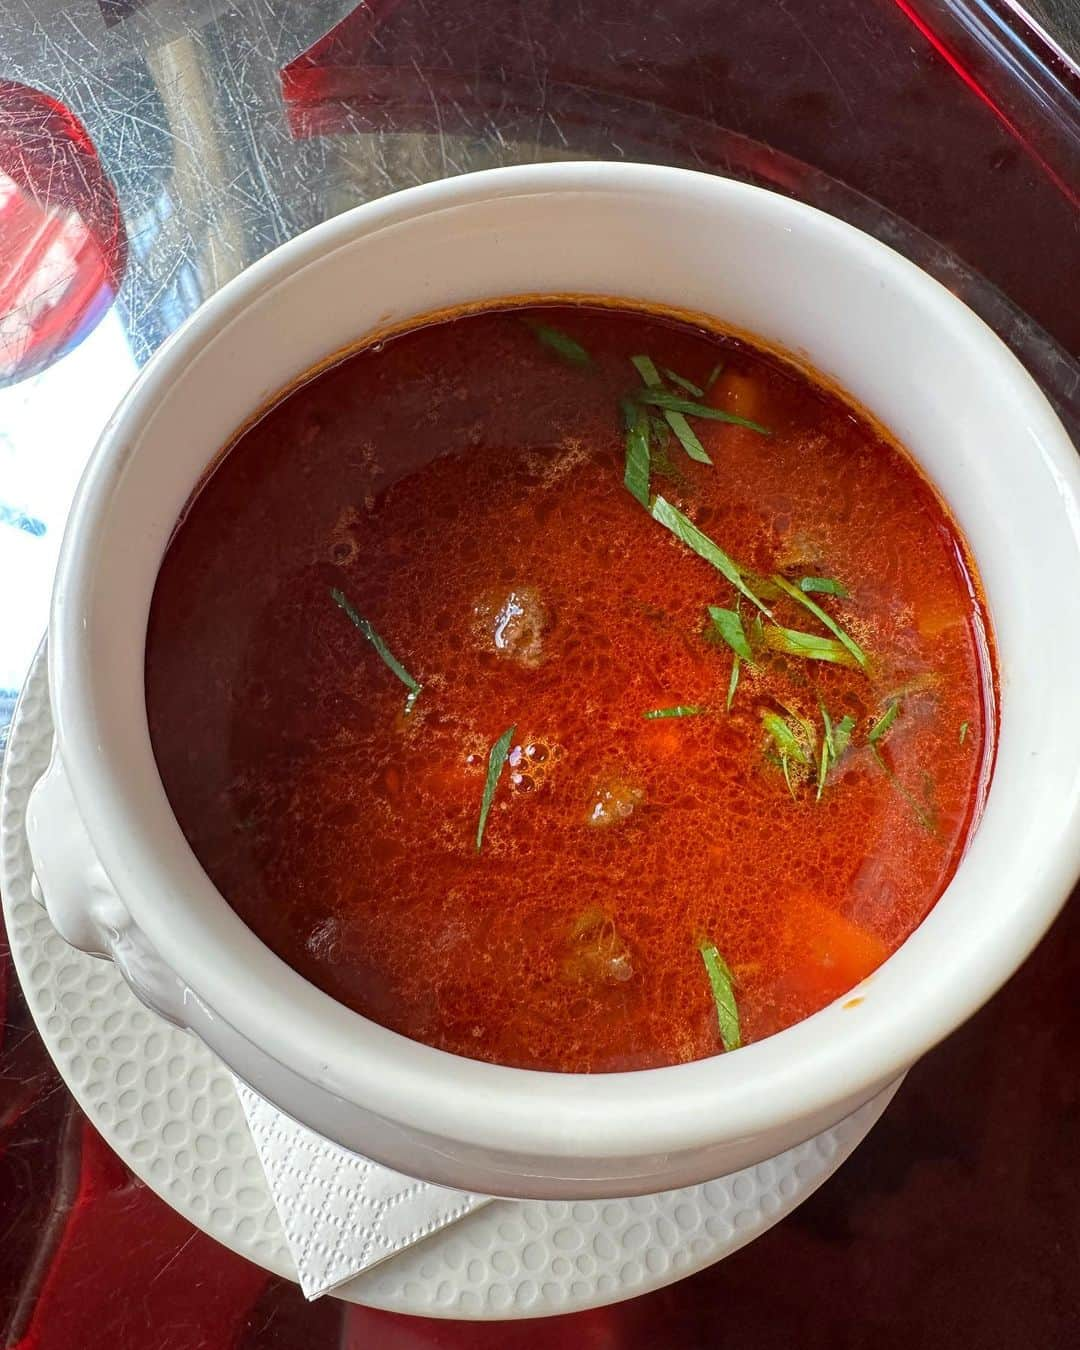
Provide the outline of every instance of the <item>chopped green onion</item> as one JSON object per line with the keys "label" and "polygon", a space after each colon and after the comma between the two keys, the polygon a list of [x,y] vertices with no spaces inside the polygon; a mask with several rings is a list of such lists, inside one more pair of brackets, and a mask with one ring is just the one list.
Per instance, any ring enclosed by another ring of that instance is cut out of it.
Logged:
{"label": "chopped green onion", "polygon": [[845,714],[841,721],[834,726],[825,705],[821,702],[820,707],[824,731],[818,768],[816,801],[821,799],[828,773],[847,748],[855,725],[854,718],[849,714]]}
{"label": "chopped green onion", "polygon": [[855,666],[855,661],[847,649],[836,640],[771,624],[764,631],[764,643],[770,649],[784,654],[811,660],[818,660],[851,667]]}
{"label": "chopped green onion", "polygon": [[882,716],[876,722],[868,734],[868,740],[871,746],[875,747],[888,733],[899,714],[901,705],[898,701],[893,701]]}
{"label": "chopped green onion", "polygon": [[716,630],[736,655],[747,661],[753,661],[753,654],[743,626],[741,618],[737,611],[709,605],[708,611]]}
{"label": "chopped green onion", "polygon": [[516,729],[515,723],[505,730],[492,746],[489,754],[486,778],[484,787],[476,836],[476,851],[480,852],[486,824],[500,774],[507,758],[510,744]]}
{"label": "chopped green onion", "polygon": [[725,1051],[737,1050],[742,1045],[739,1015],[734,992],[734,978],[727,964],[714,945],[710,943],[702,943],[699,948],[707,973],[716,1009],[721,1041]]}
{"label": "chopped green onion", "polygon": [[[698,462],[712,465],[712,461],[692,429],[681,414],[676,411],[665,411],[664,419],[690,458]],[[649,356],[643,354],[632,357],[631,361],[646,387],[646,391],[639,391],[635,396],[640,401],[646,401],[638,395],[649,390],[663,392],[661,377],[655,364]]]}
{"label": "chopped green onion", "polygon": [[780,698],[775,699],[789,716],[801,727],[811,754],[816,753],[817,738],[816,729],[813,723],[794,706]]}
{"label": "chopped green onion", "polygon": [[868,658],[859,645],[833,620],[831,616],[804,592],[779,574],[774,574],[771,579],[784,593],[808,610],[824,624],[853,656],[860,666],[865,670],[868,665]]}
{"label": "chopped green onion", "polygon": [[647,711],[642,715],[646,719],[678,718],[699,715],[706,710],[700,705],[676,705],[671,707],[659,708]]}
{"label": "chopped green onion", "polygon": [[822,741],[818,768],[816,800],[820,801],[823,793],[826,779],[832,757],[831,736],[826,734]]}
{"label": "chopped green onion", "polygon": [[732,413],[674,395],[661,388],[648,387],[633,393],[636,400],[668,411],[741,426],[764,435],[771,435],[772,431],[760,424]]}
{"label": "chopped green onion", "polygon": [[804,765],[808,765],[809,761],[803,748],[786,721],[778,714],[771,711],[764,711],[761,715],[765,729],[776,743],[778,750]]}
{"label": "chopped green onion", "polygon": [[568,364],[581,368],[592,366],[591,357],[584,347],[560,329],[524,318],[526,324],[534,334],[539,342]]}
{"label": "chopped green onion", "polygon": [[671,440],[671,431],[667,424],[661,417],[654,414],[649,414],[649,423],[653,437],[662,451],[666,449]]}
{"label": "chopped green onion", "polygon": [[665,413],[665,419],[689,457],[697,462],[711,465],[713,461],[705,450],[696,434],[681,413],[669,411]]}
{"label": "chopped green onion", "polygon": [[662,387],[662,379],[656,365],[648,355],[641,354],[630,357],[631,363],[639,375],[644,385],[648,387]]}
{"label": "chopped green onion", "polygon": [[832,728],[833,752],[833,757],[836,761],[844,754],[850,743],[851,737],[856,725],[855,718],[850,714],[845,714],[841,721]]}
{"label": "chopped green onion", "polygon": [[768,617],[772,617],[771,612],[746,584],[738,568],[729,556],[691,522],[687,516],[658,495],[653,500],[651,511],[653,518],[670,530],[678,538],[706,561],[710,563],[727,578],[729,582]]}
{"label": "chopped green onion", "polygon": [[874,757],[895,789],[911,809],[919,823],[931,834],[935,833],[936,827],[933,814],[921,805],[910,791],[898,778],[883,756],[879,747],[881,742],[889,732],[901,710],[900,702],[892,701],[884,713],[873,726],[868,734],[868,741]]}
{"label": "chopped green onion", "polygon": [[649,509],[650,443],[649,420],[644,408],[631,406],[633,420],[626,432],[626,446],[624,484],[631,493],[645,508]]}
{"label": "chopped green onion", "polygon": [[793,758],[796,762],[809,767],[810,762],[805,750],[785,720],[777,714],[770,711],[766,711],[761,714],[763,724],[776,746],[785,780],[793,800],[795,795],[790,776],[790,762]]}
{"label": "chopped green onion", "polygon": [[384,663],[409,690],[404,707],[404,716],[410,714],[422,690],[422,686],[401,664],[392,653],[371,623],[360,615],[341,591],[333,587],[330,592],[332,599],[346,614],[351,621],[373,647]]}
{"label": "chopped green onion", "polygon": [[769,577],[753,571],[739,563],[740,570],[760,597],[768,601],[778,599],[782,593],[779,588],[775,586]]}
{"label": "chopped green onion", "polygon": [[711,370],[705,382],[705,391],[709,392],[724,369],[724,361],[718,361]]}
{"label": "chopped green onion", "polygon": [[662,388],[663,382],[659,369],[650,356],[646,354],[639,354],[630,357],[630,361],[639,375],[644,385],[653,388]]}
{"label": "chopped green onion", "polygon": [[959,743],[962,747],[966,738],[969,727],[969,723],[965,721],[960,725],[959,732]]}
{"label": "chopped green onion", "polygon": [[651,470],[653,475],[668,479],[678,486],[684,488],[688,485],[685,474],[674,464],[668,452],[672,439],[671,430],[662,417],[650,413],[649,422],[652,438]]}
{"label": "chopped green onion", "polygon": [[671,383],[683,389],[699,400],[704,397],[704,390],[684,377],[665,367],[662,371],[664,377]]}
{"label": "chopped green onion", "polygon": [[804,593],[811,592],[831,594],[841,598],[849,598],[850,592],[842,583],[834,579],[822,577],[804,576],[798,582],[799,589]]}
{"label": "chopped green onion", "polygon": [[828,748],[830,755],[835,755],[835,746],[832,721],[825,706],[822,702],[820,706],[824,730],[824,743]]}
{"label": "chopped green onion", "polygon": [[741,661],[737,652],[733,654],[733,661],[726,702],[726,710],[730,712],[740,678],[741,665]]}
{"label": "chopped green onion", "polygon": [[686,478],[673,463],[665,451],[661,449],[654,449],[652,456],[651,468],[655,476],[668,479],[679,487],[686,487]]}

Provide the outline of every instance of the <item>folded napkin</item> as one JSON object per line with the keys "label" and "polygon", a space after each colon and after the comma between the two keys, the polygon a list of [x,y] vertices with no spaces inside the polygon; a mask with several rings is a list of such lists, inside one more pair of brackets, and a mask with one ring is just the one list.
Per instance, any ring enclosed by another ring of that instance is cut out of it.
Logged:
{"label": "folded napkin", "polygon": [[239,1081],[237,1091],[306,1297],[311,1300],[331,1291],[363,1271],[405,1249],[490,1201],[490,1197],[452,1190],[404,1176],[326,1140],[283,1114]]}

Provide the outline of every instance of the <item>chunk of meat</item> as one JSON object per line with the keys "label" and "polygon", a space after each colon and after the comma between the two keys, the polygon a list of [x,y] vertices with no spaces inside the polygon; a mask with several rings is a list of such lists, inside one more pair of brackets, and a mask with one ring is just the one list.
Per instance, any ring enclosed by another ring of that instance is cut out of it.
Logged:
{"label": "chunk of meat", "polygon": [[595,828],[607,828],[625,821],[632,815],[633,811],[644,799],[644,790],[621,779],[612,779],[598,785],[590,802],[587,818],[588,824]]}
{"label": "chunk of meat", "polygon": [[633,969],[629,948],[618,932],[613,920],[597,907],[590,907],[574,923],[567,942],[567,953],[562,963],[563,974],[567,979],[616,984],[624,983],[633,977]]}
{"label": "chunk of meat", "polygon": [[538,667],[543,657],[543,638],[549,626],[548,612],[537,591],[531,587],[516,588],[503,596],[483,601],[475,607],[485,642],[490,642],[498,654],[529,668]]}

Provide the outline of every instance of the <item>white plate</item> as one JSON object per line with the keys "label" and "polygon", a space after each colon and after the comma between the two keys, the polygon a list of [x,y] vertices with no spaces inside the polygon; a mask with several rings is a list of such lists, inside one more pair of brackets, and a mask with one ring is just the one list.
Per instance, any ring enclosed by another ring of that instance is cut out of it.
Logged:
{"label": "white plate", "polygon": [[[202,1043],[153,1014],[136,1000],[113,965],[69,948],[31,896],[31,863],[25,841],[24,818],[29,791],[48,763],[52,734],[44,646],[39,650],[16,711],[0,784],[0,890],[14,964],[43,1041],[79,1105],[129,1168],[184,1217],[231,1249],[277,1275],[295,1280],[295,1271],[229,1071]],[[816,1189],[856,1147],[883,1112],[898,1082],[824,1134],[758,1166],[700,1186],[627,1200],[579,1203],[499,1200],[363,1274],[337,1292],[342,1299],[394,1311],[440,1317],[496,1319],[565,1313],[626,1299],[663,1286],[729,1255],[771,1227]]]}

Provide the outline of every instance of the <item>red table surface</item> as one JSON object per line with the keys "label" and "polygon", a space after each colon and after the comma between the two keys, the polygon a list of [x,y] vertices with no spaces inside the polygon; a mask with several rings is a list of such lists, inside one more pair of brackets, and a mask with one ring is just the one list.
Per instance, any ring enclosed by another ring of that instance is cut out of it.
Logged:
{"label": "red table surface", "polygon": [[[218,284],[276,243],[340,209],[427,176],[566,153],[648,158],[738,174],[823,205],[888,239],[952,285],[1014,346],[1075,428],[1080,412],[1077,189],[1080,184],[1078,73],[1000,0],[501,0],[241,1],[222,7],[205,0],[0,0],[0,442],[0,605],[0,729],[8,720],[31,638],[45,626],[44,596],[70,490],[108,408],[87,417],[74,449],[35,436],[63,373],[99,326],[123,332],[126,366],[102,367],[119,392],[168,333]],[[1022,970],[982,1012],[914,1068],[881,1122],[841,1170],[786,1221],[721,1265],[628,1304],[544,1321],[479,1325],[408,1318],[303,1297],[190,1226],[128,1172],[74,1106],[36,1035],[0,933],[0,1322],[6,1346],[34,1350],[316,1350],[325,1348],[706,1347],[710,1350],[1076,1347],[1080,1338],[1080,910],[1074,902]],[[50,243],[75,219],[69,271],[44,309],[25,300]],[[49,472],[64,479],[61,492],[34,498]]]}

